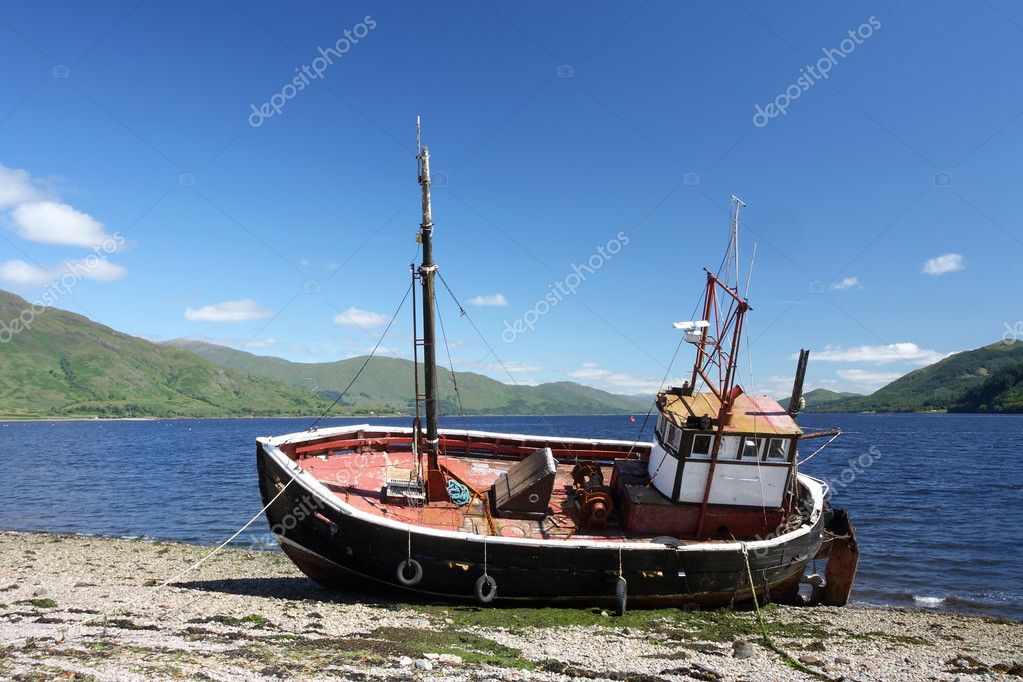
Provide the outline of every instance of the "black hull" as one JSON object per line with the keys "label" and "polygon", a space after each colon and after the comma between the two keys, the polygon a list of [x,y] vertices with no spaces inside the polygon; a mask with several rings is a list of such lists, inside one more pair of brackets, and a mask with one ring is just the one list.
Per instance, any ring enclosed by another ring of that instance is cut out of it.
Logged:
{"label": "black hull", "polygon": [[[484,541],[414,528],[410,531],[337,510],[298,477],[281,492],[292,476],[261,444],[257,444],[257,469],[268,522],[286,554],[309,578],[329,588],[343,588],[360,579],[446,600],[477,600],[477,582],[484,573]],[[589,606],[614,604],[620,569],[627,582],[629,606],[684,605],[720,606],[748,601],[752,595],[744,553],[733,548],[695,550],[696,544],[677,549],[658,545],[650,549],[620,549],[613,543],[592,543],[591,547],[563,540],[513,544],[496,541],[486,543],[486,573],[497,582],[496,602],[560,603]],[[757,594],[780,600],[794,597],[806,565],[820,550],[826,515],[822,513],[809,532],[759,551],[749,550],[748,558]],[[412,586],[401,584],[397,569],[409,556],[422,566],[422,577]]]}

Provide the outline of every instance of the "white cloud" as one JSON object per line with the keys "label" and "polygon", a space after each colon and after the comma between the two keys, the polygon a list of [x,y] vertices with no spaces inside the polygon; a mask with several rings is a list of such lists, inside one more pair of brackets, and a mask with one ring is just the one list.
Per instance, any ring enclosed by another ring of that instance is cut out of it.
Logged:
{"label": "white cloud", "polygon": [[786,398],[790,396],[793,383],[793,376],[774,375],[764,380],[756,380],[753,389],[749,392],[755,395],[765,395],[777,398]]}
{"label": "white cloud", "polygon": [[340,325],[357,327],[362,328],[377,328],[386,325],[389,319],[386,315],[370,311],[360,309],[356,307],[351,307],[346,310],[338,314],[333,318],[333,322]]}
{"label": "white cloud", "polygon": [[837,370],[837,376],[861,390],[867,390],[871,392],[903,376],[903,373],[895,372],[883,372],[853,369]]}
{"label": "white cloud", "polygon": [[310,265],[310,261],[308,259],[302,258],[304,259],[300,259],[299,264],[302,267],[307,267]]}
{"label": "white cloud", "polygon": [[517,374],[522,373],[529,373],[539,371],[542,367],[521,362],[511,361],[503,363],[490,363],[484,366],[485,369],[493,372]]}
{"label": "white cloud", "polygon": [[243,346],[249,348],[264,349],[276,347],[278,344],[278,340],[271,338],[259,340],[255,339],[247,340],[242,343]]}
{"label": "white cloud", "polygon": [[585,363],[579,369],[568,372],[568,376],[582,381],[587,384],[613,393],[636,394],[648,394],[652,396],[660,387],[660,383],[655,380],[611,371],[600,367],[595,363]]}
{"label": "white cloud", "polygon": [[0,164],[0,210],[26,202],[38,199],[40,195],[28,172],[20,169],[13,169]]}
{"label": "white cloud", "polygon": [[51,283],[69,274],[77,279],[87,279],[104,282],[112,282],[126,275],[128,270],[120,266],[94,256],[87,259],[68,260],[53,268],[46,268],[29,263],[19,259],[11,260],[0,263],[0,279],[11,284],[25,286],[37,286]]}
{"label": "white cloud", "polygon": [[11,214],[20,237],[28,240],[48,244],[93,247],[101,245],[107,240],[113,240],[112,236],[106,233],[103,224],[89,215],[63,203],[52,201],[38,201],[18,204],[13,210]]}
{"label": "white cloud", "polygon": [[854,276],[852,277],[848,277],[843,279],[838,282],[832,284],[831,287],[834,290],[845,290],[853,288],[861,288],[861,284],[858,278]]}
{"label": "white cloud", "polygon": [[864,362],[878,365],[899,362],[905,362],[922,366],[934,363],[946,357],[951,354],[923,348],[914,343],[902,342],[898,343],[874,346],[866,345],[846,348],[839,346],[825,346],[824,350],[818,351],[811,354],[811,360],[829,362]]}
{"label": "white cloud", "polygon": [[468,300],[468,304],[479,307],[500,307],[507,306],[508,302],[504,295],[500,293],[489,295],[478,295]]}
{"label": "white cloud", "polygon": [[[410,358],[410,353],[407,348],[380,345],[379,347],[371,346],[365,346],[359,352],[359,356],[373,354],[375,349],[375,355],[380,356]],[[444,377],[450,377],[450,370],[445,370],[446,365],[441,362],[440,369],[440,381],[444,381]]]}
{"label": "white cloud", "polygon": [[930,259],[923,265],[922,272],[932,276],[936,276],[964,269],[963,258],[962,254],[949,253]]}
{"label": "white cloud", "polygon": [[260,304],[250,298],[239,300],[222,302],[196,309],[190,307],[185,310],[185,318],[190,321],[237,323],[271,317],[273,313],[264,309]]}

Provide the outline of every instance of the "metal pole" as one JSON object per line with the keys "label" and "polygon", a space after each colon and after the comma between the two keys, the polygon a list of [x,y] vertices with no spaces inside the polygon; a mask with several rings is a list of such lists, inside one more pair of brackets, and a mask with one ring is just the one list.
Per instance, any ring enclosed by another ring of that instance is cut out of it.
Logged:
{"label": "metal pole", "polygon": [[422,246],[423,258],[419,273],[422,286],[423,320],[423,353],[424,363],[426,430],[426,450],[428,459],[427,494],[430,500],[442,499],[446,492],[446,483],[439,468],[438,455],[439,446],[438,423],[438,396],[436,366],[436,343],[434,311],[435,305],[434,277],[436,266],[433,261],[432,246],[433,225],[431,208],[429,151],[427,147],[422,147],[419,155],[420,169],[419,182],[422,188],[422,218],[420,235]]}

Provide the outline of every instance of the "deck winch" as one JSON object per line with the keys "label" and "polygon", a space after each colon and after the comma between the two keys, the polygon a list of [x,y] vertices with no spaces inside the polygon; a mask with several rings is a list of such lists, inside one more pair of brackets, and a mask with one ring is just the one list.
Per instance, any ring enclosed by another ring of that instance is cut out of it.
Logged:
{"label": "deck winch", "polygon": [[610,488],[605,485],[602,471],[597,463],[589,461],[579,463],[572,469],[572,476],[575,486],[574,500],[580,511],[581,524],[587,528],[601,528],[605,527],[614,509],[614,503]]}

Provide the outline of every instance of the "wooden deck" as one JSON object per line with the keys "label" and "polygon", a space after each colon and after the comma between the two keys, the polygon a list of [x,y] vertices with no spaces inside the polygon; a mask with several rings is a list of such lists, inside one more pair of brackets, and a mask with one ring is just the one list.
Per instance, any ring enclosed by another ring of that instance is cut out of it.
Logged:
{"label": "wooden deck", "polygon": [[[383,493],[388,480],[410,480],[415,464],[412,453],[407,451],[380,451],[369,453],[343,453],[302,458],[301,466],[313,475],[340,499],[363,511],[426,527],[488,535],[492,524],[497,534],[509,537],[529,537],[537,539],[569,538],[574,536],[613,541],[639,538],[633,534],[626,535],[613,523],[605,530],[580,529],[576,526],[579,514],[571,497],[572,465],[559,463],[549,509],[553,512],[542,521],[488,517],[484,503],[476,496],[468,506],[459,507],[450,502],[432,502],[424,507],[387,501]],[[505,459],[443,456],[438,459],[443,467],[472,490],[486,493],[500,475],[517,462]],[[611,480],[612,466],[602,466],[602,471],[607,482]]]}

